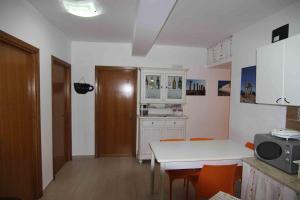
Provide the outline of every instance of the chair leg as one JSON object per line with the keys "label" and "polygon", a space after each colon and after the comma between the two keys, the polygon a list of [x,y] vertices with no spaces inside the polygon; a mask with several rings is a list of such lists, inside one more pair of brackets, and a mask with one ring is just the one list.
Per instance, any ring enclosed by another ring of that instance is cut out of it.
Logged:
{"label": "chair leg", "polygon": [[170,186],[169,191],[170,191],[169,194],[169,199],[172,200],[172,187],[173,179],[170,179],[169,185],[170,183],[169,188]]}
{"label": "chair leg", "polygon": [[187,177],[186,182],[187,180],[186,185],[186,200],[188,200],[189,196],[189,180]]}
{"label": "chair leg", "polygon": [[198,192],[196,190],[195,193],[195,200],[199,200],[200,198],[200,196]]}

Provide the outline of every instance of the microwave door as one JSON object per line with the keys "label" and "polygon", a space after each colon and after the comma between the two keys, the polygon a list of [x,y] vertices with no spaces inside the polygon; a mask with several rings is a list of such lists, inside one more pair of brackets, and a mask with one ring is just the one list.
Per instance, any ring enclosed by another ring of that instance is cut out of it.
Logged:
{"label": "microwave door", "polygon": [[256,152],[259,157],[265,160],[274,160],[278,158],[282,155],[283,151],[281,147],[281,146],[274,142],[268,141],[267,141],[259,144],[256,148]]}

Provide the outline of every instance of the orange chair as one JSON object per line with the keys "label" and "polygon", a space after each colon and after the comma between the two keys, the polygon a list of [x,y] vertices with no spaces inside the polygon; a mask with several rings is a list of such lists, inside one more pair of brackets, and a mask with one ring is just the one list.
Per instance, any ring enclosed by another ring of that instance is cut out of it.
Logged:
{"label": "orange chair", "polygon": [[210,198],[220,191],[222,191],[229,194],[234,195],[234,191],[235,175],[237,167],[236,163],[233,165],[204,165],[200,172],[199,171],[198,176],[190,176],[190,180],[195,189],[196,193],[196,200],[200,198]]}
{"label": "orange chair", "polygon": [[170,139],[160,139],[160,142],[172,142],[181,141],[185,141],[185,139],[177,138],[172,139],[174,138]]}
{"label": "orange chair", "polygon": [[[186,184],[186,182],[189,176],[194,175],[196,175],[199,171],[195,169],[182,169],[178,170],[166,170],[166,172],[169,178],[169,182],[170,192],[169,199],[172,200],[172,189],[173,181],[176,179],[184,179],[184,187]],[[172,142],[181,141],[185,141],[185,139],[162,139],[159,141],[164,142]]]}
{"label": "orange chair", "polygon": [[190,141],[198,141],[211,140],[215,140],[212,138],[190,138]]}
{"label": "orange chair", "polygon": [[250,148],[248,149],[254,150],[254,144],[250,142],[247,142],[245,145],[245,147]]}
{"label": "orange chair", "polygon": [[[238,166],[236,171],[235,182],[238,181],[242,179],[242,170],[243,170],[242,166]],[[250,142],[247,142],[245,145],[245,147],[250,149],[253,150],[254,150],[254,144]]]}

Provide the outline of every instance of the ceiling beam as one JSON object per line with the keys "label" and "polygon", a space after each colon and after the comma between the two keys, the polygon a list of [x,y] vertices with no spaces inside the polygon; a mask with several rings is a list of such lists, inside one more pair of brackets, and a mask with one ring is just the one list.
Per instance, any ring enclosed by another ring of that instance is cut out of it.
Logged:
{"label": "ceiling beam", "polygon": [[132,55],[137,56],[146,56],[150,50],[168,18],[172,11],[175,5],[177,0],[139,0],[137,14],[135,21],[134,33],[133,37],[132,50]]}

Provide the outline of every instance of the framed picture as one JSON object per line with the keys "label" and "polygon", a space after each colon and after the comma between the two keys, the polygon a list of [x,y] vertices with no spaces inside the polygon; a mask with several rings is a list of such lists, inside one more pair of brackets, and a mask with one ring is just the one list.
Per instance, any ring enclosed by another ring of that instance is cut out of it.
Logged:
{"label": "framed picture", "polygon": [[231,85],[231,81],[225,80],[219,80],[218,83],[218,96],[230,96]]}
{"label": "framed picture", "polygon": [[241,85],[240,98],[240,102],[243,103],[256,103],[256,66],[250,66],[252,67],[248,67],[242,68],[241,75]]}
{"label": "framed picture", "polygon": [[199,96],[205,96],[206,94],[206,82],[207,81],[203,80],[187,79],[186,84],[186,95]]}

